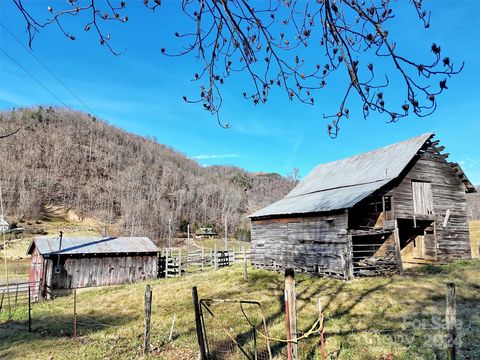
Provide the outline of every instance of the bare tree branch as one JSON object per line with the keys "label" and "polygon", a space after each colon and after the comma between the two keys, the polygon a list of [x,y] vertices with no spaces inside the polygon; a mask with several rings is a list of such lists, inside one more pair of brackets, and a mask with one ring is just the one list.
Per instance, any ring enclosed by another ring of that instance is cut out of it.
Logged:
{"label": "bare tree branch", "polygon": [[[338,135],[340,121],[351,114],[347,106],[354,93],[361,100],[364,119],[374,112],[387,115],[387,122],[395,122],[411,113],[421,117],[430,115],[437,109],[437,96],[447,89],[447,79],[463,70],[463,63],[456,67],[449,57],[443,56],[439,45],[432,44],[433,59],[429,62],[420,62],[398,52],[395,41],[390,38],[387,28],[394,16],[394,9],[389,0],[317,0],[313,1],[283,0],[272,0],[254,4],[247,0],[182,0],[181,9],[192,23],[192,30],[185,33],[176,32],[175,36],[185,41],[183,48],[178,51],[162,48],[161,52],[168,56],[182,56],[193,53],[202,65],[192,78],[201,84],[198,97],[183,99],[190,103],[201,103],[204,109],[214,115],[221,126],[227,127],[231,126],[221,121],[219,114],[223,101],[220,88],[234,73],[245,72],[250,79],[250,86],[243,93],[244,98],[256,104],[265,103],[274,87],[282,88],[290,100],[297,100],[304,104],[315,105],[313,93],[326,87],[331,74],[338,72],[347,76],[344,92],[339,101],[338,110],[332,114],[323,114],[323,118],[329,121],[327,128],[331,138]],[[21,0],[12,0],[23,15],[28,32],[30,46],[35,35],[45,26],[55,24],[67,38],[74,40],[75,36],[65,29],[62,20],[66,15],[87,17],[84,30],[94,29],[101,45],[105,45],[114,55],[120,54],[109,43],[111,36],[102,30],[102,23],[108,21],[127,23],[129,17],[123,14],[126,8],[126,2],[109,0],[101,11],[98,0],[68,0],[68,5],[58,9],[48,8],[51,17],[44,23],[38,22],[23,5]],[[391,100],[387,105],[387,92],[391,85],[390,77],[400,79],[403,84],[403,101]],[[415,15],[427,30],[430,26],[430,12],[424,10],[422,0],[411,0]],[[313,42],[323,52],[316,59],[301,56]],[[160,0],[143,0],[144,7],[155,12],[161,5]],[[380,62],[391,67],[382,74],[377,74]],[[325,59],[326,63],[322,66],[319,61]]]}

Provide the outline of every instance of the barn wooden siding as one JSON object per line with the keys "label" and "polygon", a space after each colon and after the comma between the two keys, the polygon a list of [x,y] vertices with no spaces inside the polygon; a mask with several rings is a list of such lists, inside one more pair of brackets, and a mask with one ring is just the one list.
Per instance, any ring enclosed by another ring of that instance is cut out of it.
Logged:
{"label": "barn wooden siding", "polygon": [[[44,265],[44,258],[39,252],[37,248],[32,251],[29,270],[29,282],[34,283],[43,281]],[[33,300],[36,301],[43,296],[39,291],[39,287],[34,287],[31,294]],[[40,285],[40,290],[42,287]]]}
{"label": "barn wooden siding", "polygon": [[[446,262],[461,258],[466,259],[470,258],[471,254],[468,223],[468,216],[465,186],[444,157],[436,152],[434,146],[430,144],[409,169],[398,185],[392,188],[389,192],[393,199],[394,216],[398,219],[411,219],[415,217],[415,221],[430,220],[434,221],[436,245],[436,249],[429,249],[430,254],[433,250],[433,258],[438,262]],[[433,199],[433,214],[429,215],[415,214],[414,209],[412,187],[412,181],[421,181],[430,182]],[[443,225],[448,209],[450,214],[445,227]]]}
{"label": "barn wooden siding", "polygon": [[274,219],[252,219],[252,263],[258,267],[278,267],[283,268],[290,267],[305,271],[333,275],[346,278],[348,270],[348,238],[346,234],[347,222],[347,216],[345,212],[309,217],[297,217]]}
{"label": "barn wooden siding", "polygon": [[130,255],[131,254],[96,256],[78,256],[60,257],[60,273],[54,274],[54,268],[57,264],[58,259],[54,256],[50,259],[46,260],[46,275],[47,279],[51,278],[51,282],[47,286],[54,290],[61,289],[79,288],[97,286],[116,285],[156,278],[158,269],[157,253],[152,254]]}

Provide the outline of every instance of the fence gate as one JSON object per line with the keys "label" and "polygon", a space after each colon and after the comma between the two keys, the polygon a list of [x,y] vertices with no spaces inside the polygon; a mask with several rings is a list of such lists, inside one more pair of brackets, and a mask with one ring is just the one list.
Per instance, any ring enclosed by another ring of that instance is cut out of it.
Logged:
{"label": "fence gate", "polygon": [[235,359],[262,360],[271,360],[272,356],[268,336],[268,330],[262,308],[260,303],[255,301],[210,299],[201,299],[198,303],[200,314],[201,327],[205,344],[206,355],[208,360]]}

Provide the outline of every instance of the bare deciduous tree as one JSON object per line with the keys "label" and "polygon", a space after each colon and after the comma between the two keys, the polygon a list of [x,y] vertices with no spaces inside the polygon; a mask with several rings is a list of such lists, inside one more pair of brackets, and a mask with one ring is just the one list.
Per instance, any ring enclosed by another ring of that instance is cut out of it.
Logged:
{"label": "bare deciduous tree", "polygon": [[281,198],[294,187],[294,182],[277,174],[251,174],[239,168],[220,166],[204,167],[169,148],[154,141],[115,128],[86,114],[65,109],[42,108],[20,108],[13,111],[0,111],[0,123],[9,128],[21,126],[23,130],[16,135],[0,141],[0,178],[6,207],[9,211],[7,215],[22,220],[38,219],[51,212],[52,208],[70,210],[80,217],[93,217],[105,224],[115,224],[108,231],[116,230],[119,234],[148,236],[160,243],[168,236],[168,220],[172,220],[174,236],[179,235],[182,222],[191,225],[192,231],[207,224],[222,230],[224,222],[224,214],[228,212],[228,225],[232,233],[238,229],[247,228],[248,222],[245,215]]}
{"label": "bare deciduous tree", "polygon": [[[202,64],[198,72],[193,75],[193,80],[206,82],[200,86],[200,97],[191,99],[184,96],[184,101],[202,104],[203,108],[216,116],[220,125],[230,127],[218,118],[222,102],[221,87],[232,74],[243,72],[249,75],[251,88],[242,95],[255,104],[265,103],[274,87],[282,88],[290,100],[296,99],[305,104],[315,105],[314,92],[327,86],[332,74],[338,71],[346,77],[345,90],[339,99],[338,112],[322,115],[329,120],[328,131],[333,138],[337,136],[341,119],[349,117],[350,112],[347,105],[354,93],[360,100],[365,119],[373,112],[385,114],[388,122],[394,122],[412,112],[419,117],[431,115],[437,109],[437,96],[447,89],[447,78],[462,71],[463,63],[456,67],[449,57],[442,55],[441,46],[431,44],[432,59],[428,61],[417,61],[399,51],[387,28],[395,13],[390,0],[313,0],[309,1],[287,0],[273,0],[256,3],[246,0],[182,0],[181,9],[191,22],[191,31],[184,33],[175,32],[175,36],[185,41],[184,48],[179,53],[162,47],[162,53],[169,56],[179,56],[193,53]],[[56,8],[49,6],[50,18],[44,23],[39,22],[25,7],[22,0],[12,0],[23,15],[28,30],[30,46],[36,33],[49,24],[56,24],[66,37],[72,40],[76,38],[63,24],[64,17],[72,15],[84,15],[82,25],[85,31],[95,31],[101,44],[115,54],[119,54],[110,43],[110,35],[102,31],[103,22],[127,22],[126,1],[70,0],[64,7]],[[423,8],[422,0],[411,0],[415,15],[425,28],[430,28],[430,13]],[[391,77],[396,77],[403,87],[403,100],[389,100],[386,92],[391,86]],[[154,11],[160,7],[161,0],[143,0],[144,7]],[[318,50],[314,58],[305,51],[309,46]],[[379,69],[386,65],[385,74]]]}

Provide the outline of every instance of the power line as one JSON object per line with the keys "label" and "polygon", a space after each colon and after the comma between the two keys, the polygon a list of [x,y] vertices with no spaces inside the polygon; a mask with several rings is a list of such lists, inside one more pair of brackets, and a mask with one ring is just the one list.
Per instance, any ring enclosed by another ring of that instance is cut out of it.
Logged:
{"label": "power line", "polygon": [[68,107],[68,105],[66,104],[56,95],[49,89],[39,80],[31,73],[24,67],[20,64],[2,48],[0,46],[0,49],[3,53],[6,56],[19,67],[26,73],[50,94],[66,107]]}
{"label": "power line", "polygon": [[26,50],[44,69],[60,84],[80,103],[83,105],[88,112],[94,115],[98,118],[98,117],[92,109],[68,86],[57,76],[53,72],[28,48],[6,27],[1,21],[0,26],[4,29]]}

